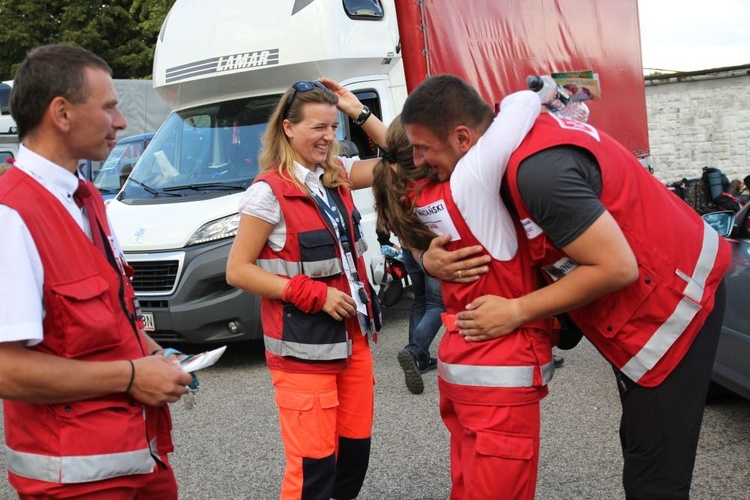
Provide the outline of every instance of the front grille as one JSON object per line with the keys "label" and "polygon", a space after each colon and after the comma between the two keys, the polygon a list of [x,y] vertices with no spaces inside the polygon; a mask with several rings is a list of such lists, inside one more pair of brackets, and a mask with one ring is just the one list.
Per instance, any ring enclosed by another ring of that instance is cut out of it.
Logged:
{"label": "front grille", "polygon": [[157,309],[168,309],[168,300],[157,300],[143,299],[139,299],[139,302],[142,309],[146,309],[150,310]]}
{"label": "front grille", "polygon": [[150,262],[142,261],[134,261],[129,263],[134,269],[135,273],[132,282],[133,287],[136,293],[151,292],[170,292],[174,285],[180,263],[176,260]]}

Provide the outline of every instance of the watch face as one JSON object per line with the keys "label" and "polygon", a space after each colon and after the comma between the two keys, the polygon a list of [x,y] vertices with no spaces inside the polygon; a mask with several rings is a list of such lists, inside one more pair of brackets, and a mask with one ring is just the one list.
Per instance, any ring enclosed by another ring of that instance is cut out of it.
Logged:
{"label": "watch face", "polygon": [[370,113],[370,112],[369,108],[365,105],[364,104],[362,111],[354,122],[355,124],[359,125],[363,124],[365,120],[369,117]]}

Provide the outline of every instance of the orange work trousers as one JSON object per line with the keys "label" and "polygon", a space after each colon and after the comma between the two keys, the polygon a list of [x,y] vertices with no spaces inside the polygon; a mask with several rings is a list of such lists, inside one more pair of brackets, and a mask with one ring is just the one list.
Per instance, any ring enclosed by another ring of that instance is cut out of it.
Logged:
{"label": "orange work trousers", "polygon": [[337,373],[299,373],[270,369],[272,381],[276,391],[276,401],[279,411],[281,434],[286,456],[286,465],[281,491],[281,499],[318,498],[324,499],[336,498],[342,500],[356,497],[362,485],[368,464],[374,405],[374,380],[372,355],[366,338],[358,333],[353,340],[351,363],[344,371]]}
{"label": "orange work trousers", "polygon": [[450,465],[452,485],[450,500],[484,500],[488,499],[505,500],[534,500],[538,468],[540,437],[540,402],[518,406],[489,406],[459,403],[440,394],[440,410],[441,416],[450,434]]}

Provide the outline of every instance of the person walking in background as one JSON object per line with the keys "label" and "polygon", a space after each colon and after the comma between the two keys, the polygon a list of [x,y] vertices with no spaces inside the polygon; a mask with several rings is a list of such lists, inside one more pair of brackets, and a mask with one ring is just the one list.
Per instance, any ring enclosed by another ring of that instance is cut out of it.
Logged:
{"label": "person walking in background", "polygon": [[351,117],[379,144],[383,144],[385,127],[353,94],[329,79],[297,82],[284,93],[271,116],[264,137],[260,162],[261,172],[240,201],[241,222],[227,262],[227,282],[262,297],[261,314],[267,363],[275,389],[286,462],[280,498],[353,499],[358,495],[368,468],[373,417],[373,365],[370,343],[379,326],[379,312],[371,292],[362,255],[366,248],[351,190],[372,185],[372,169],[377,160],[362,161],[337,156],[338,108]]}
{"label": "person walking in background", "polygon": [[[497,117],[474,89],[453,75],[435,75],[418,86],[407,98],[400,118],[390,123],[387,140],[390,155],[376,168],[374,185],[376,209],[385,226],[410,248],[424,251],[436,234],[444,234],[454,248],[484,248],[492,257],[485,262],[488,273],[461,284],[445,282],[441,284],[446,310],[444,322],[446,329],[438,350],[438,377],[441,416],[450,433],[451,499],[492,498],[533,499],[536,485],[540,431],[540,400],[548,394],[547,385],[554,371],[551,350],[551,319],[535,321],[518,327],[513,334],[499,342],[466,342],[453,325],[454,316],[476,297],[490,293],[513,298],[533,291],[539,284],[518,225],[514,225],[507,211],[501,211],[500,188],[503,170],[513,149],[519,144],[541,110],[541,101],[530,91],[506,97]],[[416,116],[424,117],[440,129],[438,139],[411,125]],[[481,141],[477,128],[488,131]]]}
{"label": "person walking in background", "polygon": [[76,175],[79,159],[104,160],[114,146],[116,133],[127,125],[120,111],[108,64],[99,57],[77,46],[47,45],[31,51],[17,69],[9,104],[21,141],[15,165],[0,177],[0,277],[0,395],[4,404],[6,459],[9,481],[21,499],[64,498],[91,499],[177,498],[177,485],[167,454],[172,451],[170,414],[166,404],[180,399],[193,379],[174,362],[154,353],[161,348],[144,333],[136,298],[127,275],[128,268],[108,224],[101,195]]}
{"label": "person walking in background", "polygon": [[[409,277],[413,298],[410,310],[408,338],[408,343],[398,354],[397,359],[404,373],[407,389],[414,394],[421,394],[424,390],[424,383],[422,375],[437,368],[437,358],[430,356],[430,347],[442,324],[441,314],[445,311],[440,286],[440,282],[425,274],[419,263],[415,259],[412,251],[406,248],[401,248],[398,252]],[[390,232],[377,230],[378,241],[381,247],[385,246],[396,247],[390,239]],[[389,150],[383,150],[383,154],[388,158],[392,158]],[[410,173],[414,171],[413,168],[406,167],[401,171]],[[405,180],[393,181],[397,185],[402,185]],[[384,221],[382,219],[378,222],[382,225]]]}
{"label": "person walking in background", "polygon": [[414,394],[421,394],[424,390],[424,383],[422,375],[437,368],[437,358],[430,356],[430,347],[442,325],[441,315],[445,310],[442,297],[440,282],[425,274],[422,268],[415,259],[412,251],[404,248],[404,261],[412,286],[414,297],[410,311],[408,344],[397,355],[398,362],[404,372],[405,382],[408,390]]}
{"label": "person walking in background", "polygon": [[[457,316],[460,332],[470,343],[499,338],[529,321],[565,312],[613,366],[622,407],[620,437],[624,461],[623,482],[626,498],[688,498],[703,413],[724,312],[725,295],[723,279],[731,254],[729,245],[688,206],[645,169],[630,152],[597,128],[551,115],[540,116],[528,136],[510,158],[505,185],[514,210],[525,230],[531,256],[550,282],[548,286],[516,298],[479,297]],[[428,271],[445,280],[473,279],[485,272],[484,259],[469,251],[447,252],[441,248],[446,242],[436,239],[423,260]],[[426,130],[440,129],[430,120],[417,122]]]}

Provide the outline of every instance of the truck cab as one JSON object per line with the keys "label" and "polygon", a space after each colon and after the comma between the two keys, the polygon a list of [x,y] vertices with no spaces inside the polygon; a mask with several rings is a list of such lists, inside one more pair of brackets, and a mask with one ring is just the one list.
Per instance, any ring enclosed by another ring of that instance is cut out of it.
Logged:
{"label": "truck cab", "polygon": [[[117,196],[108,204],[108,214],[127,259],[136,272],[132,283],[140,300],[148,332],[159,341],[201,343],[261,339],[259,298],[226,284],[225,263],[239,223],[238,201],[258,173],[258,156],[267,119],[284,91],[296,81],[330,77],[348,88],[386,124],[396,115],[406,95],[394,10],[384,13],[380,1],[326,1],[302,2],[291,0],[268,2],[178,0],[163,24],[157,43],[154,65],[154,87],[174,110],[159,129]],[[353,193],[370,249],[364,256],[368,260],[378,253],[372,193],[369,189]],[[361,159],[377,156],[377,147],[347,116],[341,114],[338,140],[354,143]]]}

